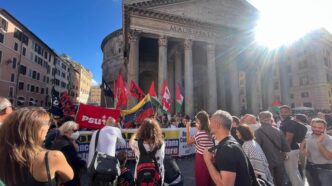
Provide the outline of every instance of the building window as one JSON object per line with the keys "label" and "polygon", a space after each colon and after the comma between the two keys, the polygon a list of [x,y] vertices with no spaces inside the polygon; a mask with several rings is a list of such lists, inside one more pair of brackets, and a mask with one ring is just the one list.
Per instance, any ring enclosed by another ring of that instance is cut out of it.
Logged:
{"label": "building window", "polygon": [[7,32],[8,24],[8,23],[4,18],[0,17],[0,28],[2,29],[6,32]]}
{"label": "building window", "polygon": [[46,88],[46,94],[48,94],[48,88]]}
{"label": "building window", "polygon": [[2,33],[0,33],[0,43],[4,43],[4,34]]}
{"label": "building window", "polygon": [[312,107],[312,103],[310,102],[306,102],[302,104],[304,105],[302,106],[307,107]]}
{"label": "building window", "polygon": [[27,68],[25,66],[21,65],[20,68],[20,74],[26,75]]}
{"label": "building window", "polygon": [[294,94],[290,94],[290,98],[293,99],[294,98]]}
{"label": "building window", "polygon": [[44,94],[44,88],[41,88],[41,92],[39,93]]}
{"label": "building window", "polygon": [[18,51],[18,43],[15,42],[14,45],[14,50],[17,51]]}
{"label": "building window", "polygon": [[19,90],[23,90],[24,88],[24,82],[19,82]]}
{"label": "building window", "polygon": [[37,73],[37,80],[40,80],[40,73]]}
{"label": "building window", "polygon": [[12,63],[12,68],[15,69],[16,67],[17,60],[14,56]]}
{"label": "building window", "polygon": [[27,84],[27,91],[30,91],[30,84]]}
{"label": "building window", "polygon": [[31,85],[30,90],[31,92],[35,92],[35,86],[33,85]]}
{"label": "building window", "polygon": [[33,106],[35,103],[34,99],[32,98],[30,98],[29,102],[29,106]]}
{"label": "building window", "polygon": [[301,95],[302,98],[309,97],[309,93],[307,92],[302,92]]}
{"label": "building window", "polygon": [[23,56],[26,56],[26,48],[24,47],[23,46],[22,51]]}
{"label": "building window", "polygon": [[14,87],[9,87],[9,97],[13,97],[14,91]]}
{"label": "building window", "polygon": [[35,92],[38,93],[39,93],[39,87],[36,86],[35,88]]}
{"label": "building window", "polygon": [[33,79],[36,79],[37,75],[37,72],[35,71],[33,71],[32,76]]}
{"label": "building window", "polygon": [[11,82],[14,82],[15,80],[15,74],[11,74]]}

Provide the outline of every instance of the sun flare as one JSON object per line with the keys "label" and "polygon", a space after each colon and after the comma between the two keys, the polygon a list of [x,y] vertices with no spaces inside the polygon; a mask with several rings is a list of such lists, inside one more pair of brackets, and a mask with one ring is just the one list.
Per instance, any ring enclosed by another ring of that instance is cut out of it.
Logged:
{"label": "sun flare", "polygon": [[326,28],[328,30],[332,31],[331,21],[328,19],[332,17],[332,13],[329,9],[331,3],[327,0],[254,0],[249,1],[261,12],[255,30],[255,37],[258,44],[266,46],[272,49],[280,47],[284,45],[288,45],[299,39],[309,32],[322,27]]}

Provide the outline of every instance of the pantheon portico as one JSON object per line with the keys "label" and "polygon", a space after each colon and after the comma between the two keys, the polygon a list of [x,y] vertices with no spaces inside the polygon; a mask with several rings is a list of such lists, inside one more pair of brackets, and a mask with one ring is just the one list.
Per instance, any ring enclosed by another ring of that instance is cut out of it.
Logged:
{"label": "pantheon portico", "polygon": [[[239,64],[249,59],[241,51],[252,42],[252,37],[249,33],[253,28],[257,13],[254,7],[244,0],[127,0],[123,0],[123,28],[108,35],[101,44],[104,55],[103,67],[103,78],[111,85],[120,71],[124,75],[127,82],[134,81],[147,93],[152,81],[157,85],[156,92],[159,92],[162,81],[166,79],[175,104],[175,92],[176,84],[179,83],[184,97],[184,113],[191,114],[203,109],[211,113],[218,109],[224,109],[238,115],[242,110],[240,95],[241,83],[239,77]],[[262,103],[260,99],[254,99],[255,96],[246,96],[250,101],[246,108],[252,112],[257,112]],[[128,106],[133,106],[137,102],[132,98]],[[254,82],[256,77],[248,75],[251,79],[246,81]],[[257,90],[249,90],[248,95],[253,95]],[[111,100],[104,99],[111,105]]]}

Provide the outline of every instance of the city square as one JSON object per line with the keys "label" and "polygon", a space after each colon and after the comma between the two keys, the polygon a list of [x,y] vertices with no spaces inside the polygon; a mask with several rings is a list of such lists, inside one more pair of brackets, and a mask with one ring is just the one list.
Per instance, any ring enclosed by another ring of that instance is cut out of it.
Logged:
{"label": "city square", "polygon": [[10,2],[6,0],[0,4],[0,150],[4,155],[0,160],[0,185],[37,185],[41,183],[52,185],[150,185],[272,185],[281,186],[328,185],[332,180],[332,27],[328,18],[332,16],[328,9],[330,2],[323,0],[312,1],[231,0],[104,0],[81,2],[43,2],[35,0],[26,4],[26,10],[22,9],[17,0]]}

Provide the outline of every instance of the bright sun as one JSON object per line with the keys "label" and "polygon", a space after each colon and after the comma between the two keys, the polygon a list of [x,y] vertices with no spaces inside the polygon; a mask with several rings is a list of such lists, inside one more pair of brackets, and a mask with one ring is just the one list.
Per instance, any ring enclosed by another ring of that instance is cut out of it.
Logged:
{"label": "bright sun", "polygon": [[328,0],[249,0],[260,12],[260,16],[255,29],[256,41],[261,45],[267,46],[272,49],[277,48],[283,45],[288,45],[302,37],[307,33],[315,29],[323,27],[331,32],[332,28],[331,24],[332,12],[329,7],[331,7],[332,1]]}

